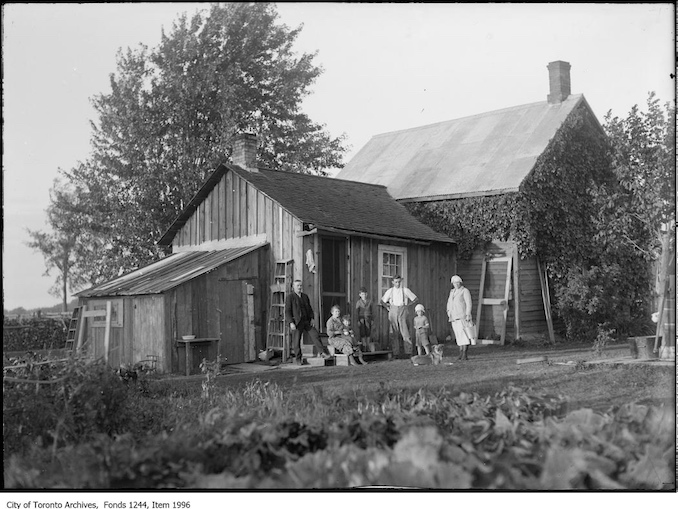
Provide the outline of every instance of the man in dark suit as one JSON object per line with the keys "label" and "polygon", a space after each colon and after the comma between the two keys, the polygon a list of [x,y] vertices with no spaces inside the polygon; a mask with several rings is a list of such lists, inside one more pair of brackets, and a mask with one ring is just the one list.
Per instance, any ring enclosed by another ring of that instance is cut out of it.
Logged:
{"label": "man in dark suit", "polygon": [[293,292],[287,296],[285,304],[285,314],[287,322],[289,322],[292,339],[292,343],[295,353],[295,363],[300,365],[303,364],[303,357],[301,349],[301,340],[302,334],[307,334],[315,346],[319,349],[323,358],[327,359],[331,357],[326,351],[319,338],[318,330],[313,326],[314,314],[309,297],[301,291],[302,285],[301,280],[295,280],[292,286]]}

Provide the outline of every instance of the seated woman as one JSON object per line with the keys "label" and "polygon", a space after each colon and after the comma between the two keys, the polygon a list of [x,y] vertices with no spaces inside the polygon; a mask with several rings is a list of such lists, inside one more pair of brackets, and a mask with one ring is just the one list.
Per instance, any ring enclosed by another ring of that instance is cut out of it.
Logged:
{"label": "seated woman", "polygon": [[352,336],[344,333],[344,325],[340,319],[341,311],[340,307],[335,305],[331,309],[332,316],[328,320],[326,324],[329,345],[334,347],[335,351],[348,355],[348,360],[350,365],[357,365],[355,356],[360,364],[367,364],[364,360],[361,352],[359,348],[355,347],[352,341]]}

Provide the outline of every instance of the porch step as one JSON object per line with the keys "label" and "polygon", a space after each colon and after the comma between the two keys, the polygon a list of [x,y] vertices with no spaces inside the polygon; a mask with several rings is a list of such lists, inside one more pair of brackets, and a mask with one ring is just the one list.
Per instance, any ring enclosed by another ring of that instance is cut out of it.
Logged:
{"label": "porch step", "polygon": [[305,364],[312,366],[324,366],[331,365],[333,364],[332,360],[328,359],[328,360],[324,359],[321,357],[306,357],[304,358]]}

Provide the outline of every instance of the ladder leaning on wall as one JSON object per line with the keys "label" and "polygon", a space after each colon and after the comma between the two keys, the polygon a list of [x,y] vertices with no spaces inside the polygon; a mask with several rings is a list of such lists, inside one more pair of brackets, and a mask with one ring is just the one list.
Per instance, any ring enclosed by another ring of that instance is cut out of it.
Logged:
{"label": "ladder leaning on wall", "polygon": [[286,362],[290,355],[290,347],[288,326],[285,316],[285,301],[286,297],[290,291],[293,277],[293,259],[285,260],[276,261],[273,276],[273,282],[270,287],[271,291],[270,299],[270,308],[267,335],[267,349],[281,351],[282,355],[282,362]]}
{"label": "ladder leaning on wall", "polygon": [[70,319],[67,333],[67,337],[65,346],[67,350],[75,350],[75,345],[82,322],[81,317],[81,313],[82,307],[75,307],[73,310],[72,315]]}

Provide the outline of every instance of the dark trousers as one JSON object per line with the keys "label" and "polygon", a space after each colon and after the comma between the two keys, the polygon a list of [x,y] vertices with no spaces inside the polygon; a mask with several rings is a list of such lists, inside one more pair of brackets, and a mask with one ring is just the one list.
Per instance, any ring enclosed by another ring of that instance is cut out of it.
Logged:
{"label": "dark trousers", "polygon": [[318,348],[321,353],[324,353],[324,348],[322,343],[319,338],[319,332],[313,327],[309,325],[301,331],[298,326],[295,330],[291,330],[292,342],[292,346],[294,350],[296,359],[300,361],[303,357],[301,347],[301,342],[302,334],[306,337],[310,337],[313,344]]}
{"label": "dark trousers", "polygon": [[371,317],[360,316],[359,319],[359,339],[366,338],[371,338],[371,327],[372,321]]}

